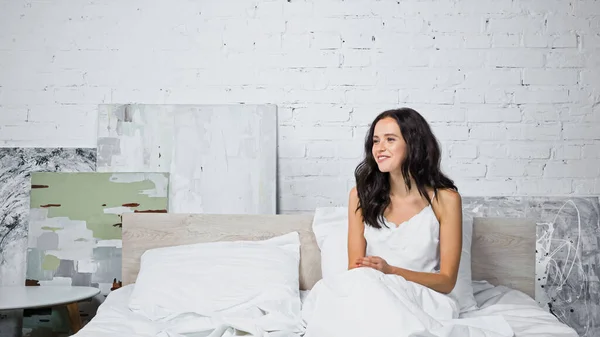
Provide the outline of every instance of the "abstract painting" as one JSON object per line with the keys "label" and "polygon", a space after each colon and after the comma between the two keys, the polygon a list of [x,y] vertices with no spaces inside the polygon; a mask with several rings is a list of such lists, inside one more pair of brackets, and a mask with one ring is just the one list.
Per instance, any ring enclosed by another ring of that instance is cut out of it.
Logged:
{"label": "abstract painting", "polygon": [[168,173],[31,173],[31,190],[27,269],[27,279],[38,283],[42,286],[48,284],[67,284],[77,286],[92,286],[100,288],[101,294],[108,295],[114,279],[121,280],[121,215],[125,213],[138,212],[166,213],[168,208]]}
{"label": "abstract painting", "polygon": [[[30,172],[91,172],[95,170],[96,164],[96,149],[88,148],[0,148],[0,285],[6,286],[21,285],[25,284],[27,239],[29,212]],[[21,313],[16,311],[4,312],[0,316],[0,336],[13,335],[15,330],[19,329]]]}
{"label": "abstract painting", "polygon": [[[168,173],[49,173],[33,172],[31,176],[27,269],[28,282],[42,286],[58,284],[98,287],[101,293],[90,301],[81,302],[79,307],[83,322],[91,319],[109,291],[114,279],[121,280],[121,214],[128,212],[167,212]],[[55,310],[38,309],[24,311],[23,330],[35,335],[52,334],[69,331],[63,315]]]}
{"label": "abstract painting", "polygon": [[583,337],[600,336],[600,205],[598,197],[535,197],[463,197],[464,217],[507,217],[536,219],[537,226],[536,255],[536,289],[535,297],[540,306],[552,313],[562,322],[572,327]]}
{"label": "abstract painting", "polygon": [[98,149],[98,172],[170,172],[169,212],[183,213],[276,214],[277,109],[275,105],[99,105]]}
{"label": "abstract painting", "polygon": [[0,285],[22,285],[25,281],[25,256],[27,244],[27,238],[29,210],[30,173],[35,172],[91,172],[95,170],[96,162],[96,150],[91,148],[0,148]]}

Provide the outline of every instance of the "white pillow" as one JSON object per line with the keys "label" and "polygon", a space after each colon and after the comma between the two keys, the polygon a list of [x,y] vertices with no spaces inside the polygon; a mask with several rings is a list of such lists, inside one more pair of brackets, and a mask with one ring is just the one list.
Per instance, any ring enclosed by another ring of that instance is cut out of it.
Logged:
{"label": "white pillow", "polygon": [[348,225],[347,208],[341,207],[320,207],[315,210],[312,227],[316,238],[317,244],[321,252],[321,264],[322,278],[326,278],[348,270],[348,258],[347,241]]}
{"label": "white pillow", "polygon": [[[347,239],[348,213],[347,207],[318,207],[315,211],[312,227],[314,233],[319,247],[321,251],[322,274],[324,278],[347,270],[348,264]],[[475,300],[472,287],[471,262],[472,220],[463,218],[463,242],[458,276],[456,284],[453,290],[449,295],[458,302],[461,312],[464,312],[477,309],[477,304]]]}
{"label": "white pillow", "polygon": [[298,232],[294,232],[261,241],[226,241],[174,246],[148,250],[142,255],[140,269],[129,303],[129,309],[154,321],[187,313],[195,313],[206,316],[211,316],[226,309],[244,307],[254,303],[282,306],[289,312],[281,312],[291,320],[297,320],[300,316],[299,277],[300,241]]}
{"label": "white pillow", "polygon": [[458,274],[457,280],[454,288],[449,295],[456,301],[459,303],[461,313],[478,309],[478,306],[474,296],[472,285],[471,254],[473,223],[472,218],[465,218],[463,215],[462,232],[462,248]]}

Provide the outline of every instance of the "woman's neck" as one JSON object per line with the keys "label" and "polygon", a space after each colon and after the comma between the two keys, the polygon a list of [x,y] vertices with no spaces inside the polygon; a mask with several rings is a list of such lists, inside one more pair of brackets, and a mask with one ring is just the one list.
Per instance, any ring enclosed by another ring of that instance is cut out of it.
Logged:
{"label": "woman's neck", "polygon": [[403,198],[407,197],[415,191],[412,187],[415,187],[415,183],[411,178],[410,181],[411,185],[411,190],[409,190],[407,185],[401,172],[390,172],[389,176],[390,190],[391,196],[399,198]]}

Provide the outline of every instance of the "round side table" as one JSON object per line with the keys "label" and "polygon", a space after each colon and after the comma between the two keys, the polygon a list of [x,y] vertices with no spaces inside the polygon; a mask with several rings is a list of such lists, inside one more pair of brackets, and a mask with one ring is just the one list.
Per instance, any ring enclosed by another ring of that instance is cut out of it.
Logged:
{"label": "round side table", "polygon": [[75,333],[81,329],[82,325],[77,302],[83,300],[88,299],[100,293],[99,288],[80,286],[69,286],[47,285],[45,286],[4,286],[0,287],[0,310],[30,309],[35,308],[62,306],[66,306],[72,332]]}

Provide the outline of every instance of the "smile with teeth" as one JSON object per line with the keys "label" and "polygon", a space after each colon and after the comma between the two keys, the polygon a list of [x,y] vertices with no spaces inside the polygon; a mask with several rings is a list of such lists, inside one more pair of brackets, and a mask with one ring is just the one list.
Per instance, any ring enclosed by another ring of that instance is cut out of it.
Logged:
{"label": "smile with teeth", "polygon": [[383,155],[379,155],[377,158],[379,162],[384,161],[384,160],[389,158],[389,156]]}

